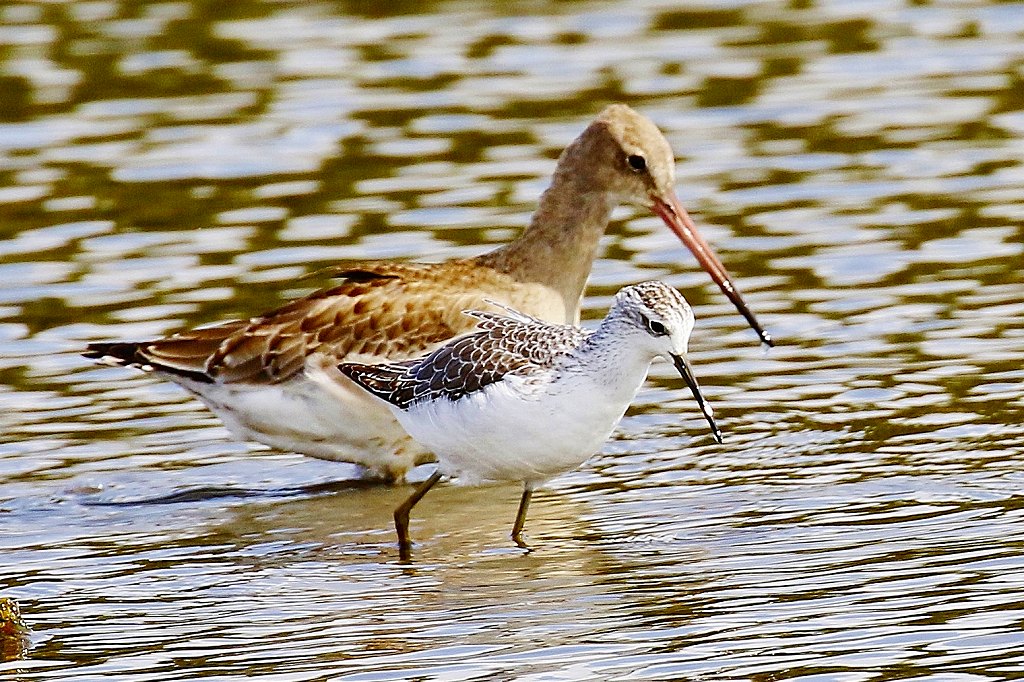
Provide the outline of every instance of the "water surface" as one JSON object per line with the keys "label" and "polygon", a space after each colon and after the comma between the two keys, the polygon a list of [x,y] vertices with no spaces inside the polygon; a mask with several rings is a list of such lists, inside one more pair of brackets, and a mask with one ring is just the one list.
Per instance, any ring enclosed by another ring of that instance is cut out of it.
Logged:
{"label": "water surface", "polygon": [[[0,665],[18,680],[266,679],[271,680],[655,679],[836,681],[1012,679],[1024,675],[1024,258],[1024,11],[1014,2],[727,2],[682,6],[654,1],[503,4],[501,10],[474,3],[99,2],[2,5],[0,12],[0,596],[18,598],[35,633],[29,658]],[[691,357],[727,439],[717,446],[672,368],[660,364],[611,443],[579,470],[559,477],[534,498],[527,533],[536,551],[524,555],[507,538],[519,493],[515,485],[435,489],[414,513],[415,561],[399,563],[389,515],[408,490],[354,485],[352,468],[234,442],[216,419],[176,387],[129,370],[95,367],[77,354],[88,340],[143,337],[264,310],[327,282],[299,277],[350,258],[438,259],[474,254],[505,241],[525,224],[561,150],[605,104],[625,100],[659,123],[678,154],[679,194],[780,346],[768,352],[658,219],[631,208],[616,212],[584,301],[587,321],[597,320],[621,285],[657,277],[680,288],[697,310]]]}

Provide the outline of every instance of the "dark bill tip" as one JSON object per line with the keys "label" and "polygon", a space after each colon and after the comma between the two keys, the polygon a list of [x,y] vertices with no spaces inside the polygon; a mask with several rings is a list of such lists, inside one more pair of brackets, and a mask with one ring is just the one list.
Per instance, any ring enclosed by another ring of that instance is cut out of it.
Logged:
{"label": "dark bill tip", "polygon": [[724,265],[698,231],[694,223],[673,193],[669,192],[665,197],[653,196],[653,210],[677,236],[693,254],[702,268],[707,272],[760,338],[761,342],[770,347],[774,345],[774,341],[770,334],[763,328],[747,305]]}
{"label": "dark bill tip", "polygon": [[689,362],[685,356],[677,355],[672,354],[672,359],[675,366],[690,389],[703,415],[709,424],[714,437],[720,445],[723,441],[722,435],[715,421],[713,414],[713,410],[704,397]]}

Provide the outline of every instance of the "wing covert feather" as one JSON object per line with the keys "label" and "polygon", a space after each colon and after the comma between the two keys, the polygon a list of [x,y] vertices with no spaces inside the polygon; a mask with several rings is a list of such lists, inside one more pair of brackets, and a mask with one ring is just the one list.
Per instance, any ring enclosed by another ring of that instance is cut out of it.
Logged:
{"label": "wing covert feather", "polygon": [[219,382],[262,383],[281,382],[303,371],[307,358],[314,353],[323,354],[338,362],[345,360],[399,360],[421,355],[448,339],[473,329],[477,321],[462,312],[467,309],[491,308],[486,299],[506,301],[529,311],[553,308],[547,292],[514,281],[507,276],[464,260],[435,264],[393,263],[365,263],[343,269],[336,274],[347,277],[341,284],[314,292],[255,318],[178,333],[165,339],[139,344],[139,354],[159,369],[180,373],[201,374]]}
{"label": "wing covert feather", "polygon": [[588,333],[576,327],[550,325],[539,322],[474,311],[473,316],[481,319],[481,329],[451,341],[418,360],[377,365],[342,363],[338,369],[372,393],[402,409],[406,409],[420,402],[444,399],[455,401],[511,376],[529,376],[550,368],[563,356],[573,351]]}

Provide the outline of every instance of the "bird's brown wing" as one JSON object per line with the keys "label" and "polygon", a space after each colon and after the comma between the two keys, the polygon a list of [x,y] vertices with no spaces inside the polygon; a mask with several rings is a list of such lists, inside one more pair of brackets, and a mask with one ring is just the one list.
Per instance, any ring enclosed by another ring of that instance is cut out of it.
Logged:
{"label": "bird's brown wing", "polygon": [[506,276],[487,268],[474,267],[464,260],[438,264],[364,263],[334,273],[345,281],[296,300],[255,318],[182,332],[157,340],[135,344],[119,344],[119,354],[109,353],[116,344],[94,344],[88,353],[95,358],[106,350],[105,356],[127,364],[178,374],[202,381],[272,383],[283,381],[302,371],[308,356],[318,352],[338,361],[350,359],[395,360],[419,355],[454,336],[472,329],[476,321],[461,312],[467,309],[485,307],[487,297],[507,301],[517,286]]}

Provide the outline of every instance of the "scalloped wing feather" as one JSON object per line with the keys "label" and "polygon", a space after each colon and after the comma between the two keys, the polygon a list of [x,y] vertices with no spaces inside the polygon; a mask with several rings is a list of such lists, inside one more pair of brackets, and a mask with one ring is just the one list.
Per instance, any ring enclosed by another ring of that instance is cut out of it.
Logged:
{"label": "scalloped wing feather", "polygon": [[370,366],[358,364],[342,363],[338,369],[368,391],[401,409],[406,409],[420,402],[444,399],[455,401],[511,376],[527,376],[541,372],[575,350],[589,333],[577,327],[547,324],[537,320],[524,321],[520,318],[480,312],[481,327],[477,332],[452,340],[419,360]]}
{"label": "scalloped wing feather", "polygon": [[367,263],[339,272],[348,278],[340,285],[320,290],[256,318],[182,332],[166,338],[138,345],[138,354],[158,369],[174,374],[203,375],[218,382],[271,383],[283,381],[302,371],[309,356],[317,352],[339,361],[348,359],[375,362],[415,357],[436,347],[439,343],[473,329],[477,320],[462,313],[465,309],[489,307],[487,299],[501,300],[551,318],[564,311],[564,304],[554,291],[540,286],[515,282],[508,276],[464,260],[437,264]]}

